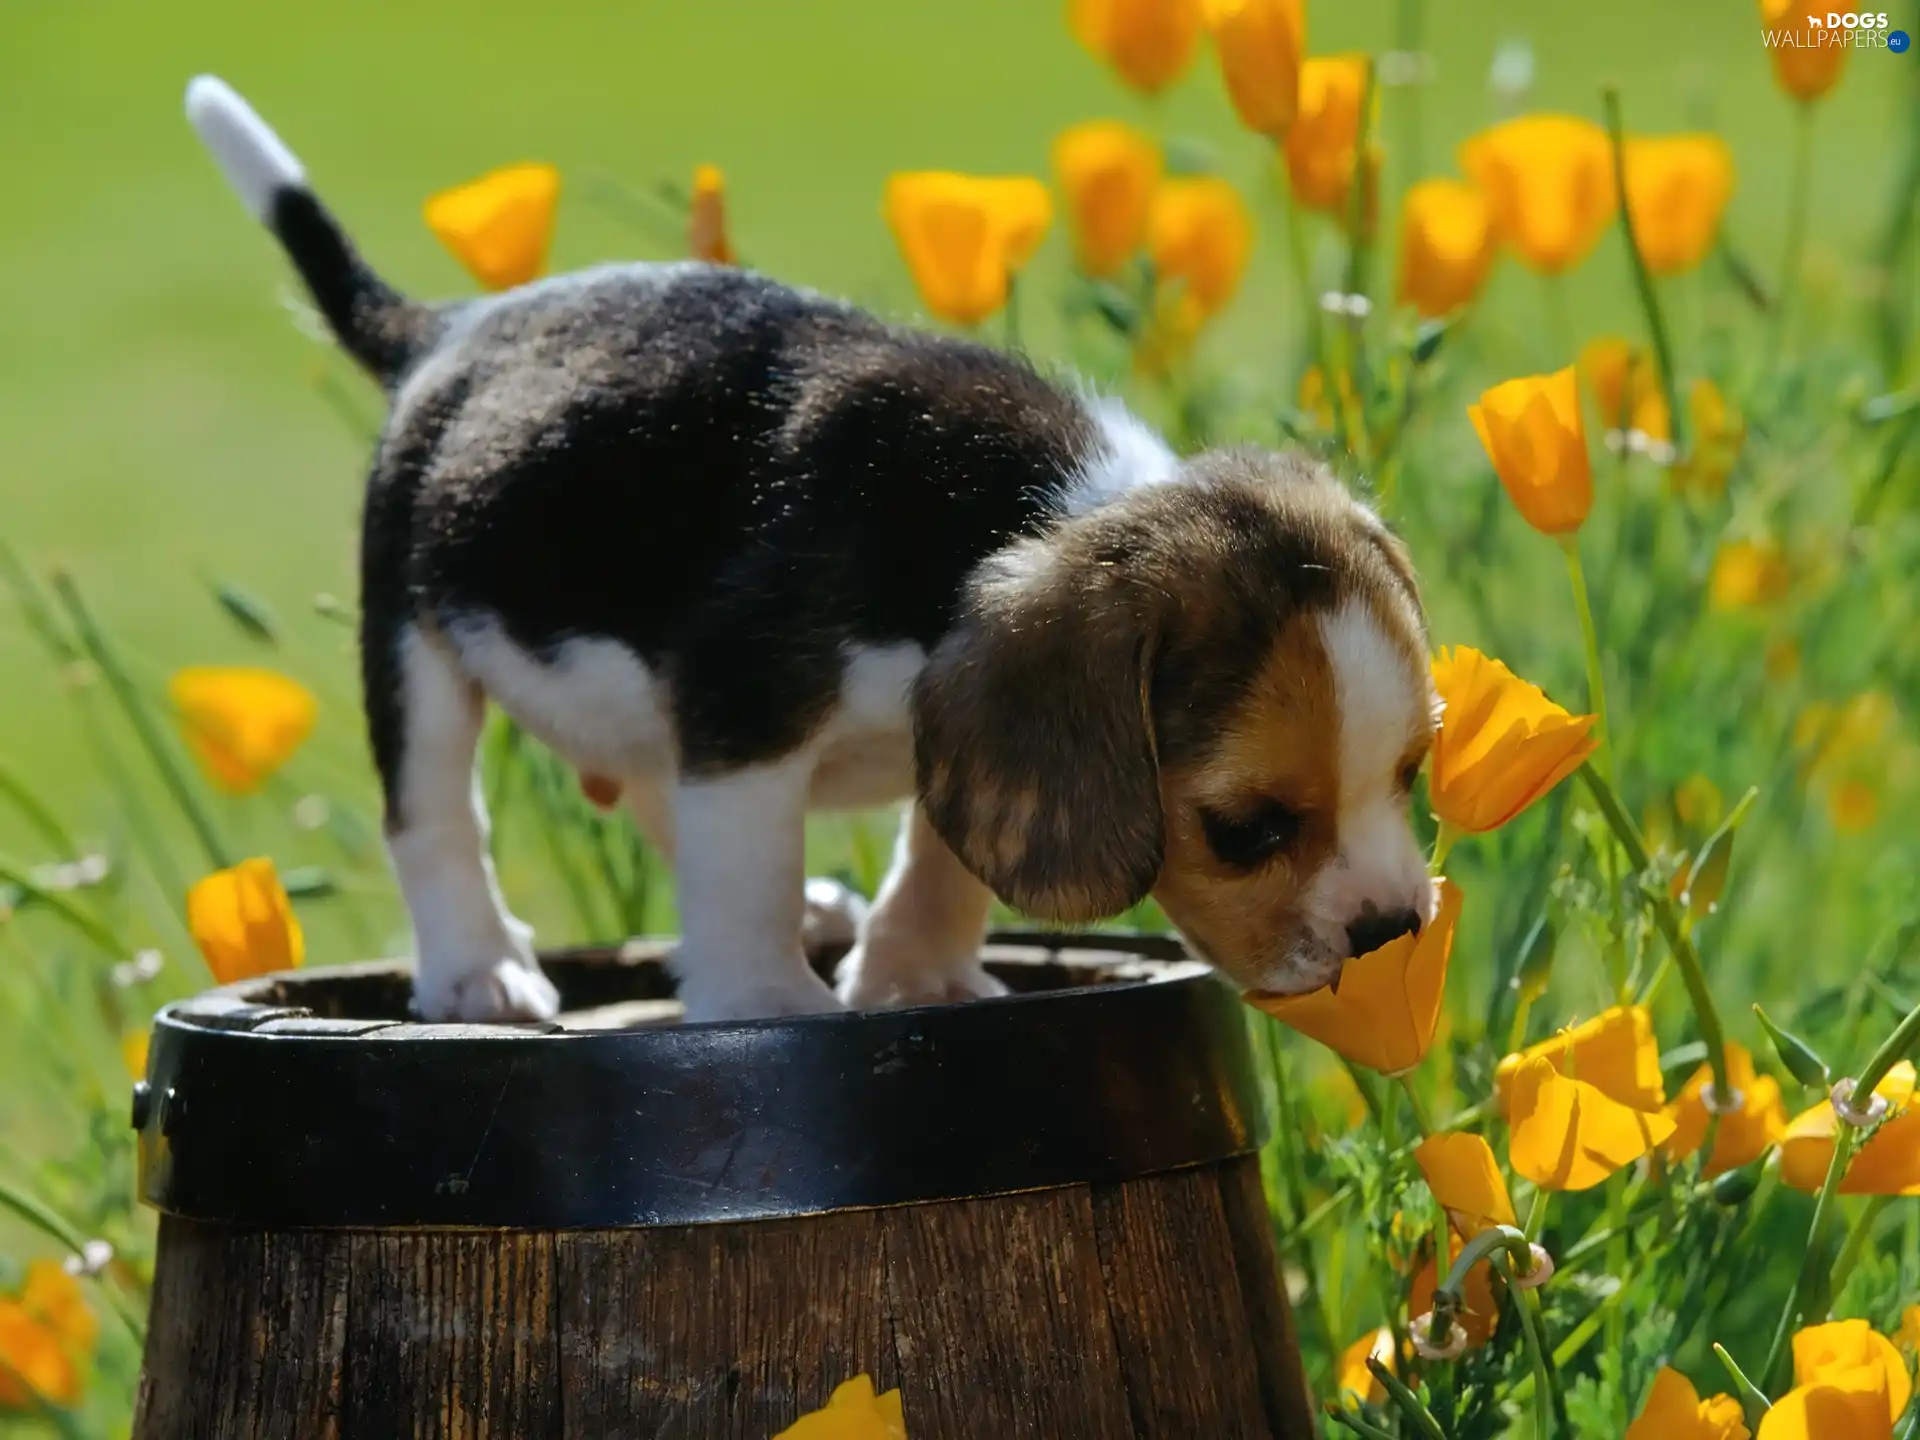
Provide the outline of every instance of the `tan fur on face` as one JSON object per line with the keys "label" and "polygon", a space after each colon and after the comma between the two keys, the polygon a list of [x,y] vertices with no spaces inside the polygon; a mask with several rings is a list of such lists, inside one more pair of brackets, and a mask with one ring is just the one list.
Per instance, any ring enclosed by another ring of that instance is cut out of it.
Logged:
{"label": "tan fur on face", "polygon": [[[1328,660],[1309,614],[1286,622],[1242,701],[1221,719],[1220,741],[1206,760],[1163,770],[1160,789],[1167,826],[1166,862],[1153,896],[1203,954],[1250,983],[1309,941],[1299,914],[1299,894],[1335,852],[1339,790],[1337,744],[1339,721]],[[1255,797],[1277,798],[1304,817],[1300,840],[1283,855],[1250,874],[1215,857],[1202,830],[1202,811],[1236,815]]]}

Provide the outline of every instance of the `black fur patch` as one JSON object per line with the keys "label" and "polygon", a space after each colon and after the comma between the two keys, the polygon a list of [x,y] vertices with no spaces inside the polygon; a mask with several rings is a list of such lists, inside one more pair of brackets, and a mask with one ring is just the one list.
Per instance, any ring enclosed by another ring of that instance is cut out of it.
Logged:
{"label": "black fur patch", "polygon": [[609,267],[528,287],[457,313],[401,385],[369,492],[364,540],[368,707],[384,780],[394,789],[392,644],[408,622],[423,617],[452,632],[474,617],[495,618],[522,647],[547,656],[573,637],[614,638],[669,680],[684,769],[696,775],[778,757],[804,738],[835,702],[848,645],[910,641],[931,649],[952,622],[964,581],[986,555],[1049,524],[1070,475],[1098,443],[1088,407],[1010,356],[970,343],[891,328],[848,306],[732,269],[690,265]]}

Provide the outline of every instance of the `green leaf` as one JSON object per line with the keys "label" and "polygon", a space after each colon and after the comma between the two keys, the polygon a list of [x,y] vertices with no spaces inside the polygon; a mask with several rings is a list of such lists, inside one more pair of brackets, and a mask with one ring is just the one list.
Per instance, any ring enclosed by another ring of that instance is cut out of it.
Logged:
{"label": "green leaf", "polygon": [[208,580],[209,585],[216,600],[228,617],[249,637],[269,645],[279,645],[278,623],[271,609],[261,600],[244,589],[223,581]]}
{"label": "green leaf", "polygon": [[1744,1204],[1753,1195],[1759,1184],[1762,1165],[1756,1164],[1725,1172],[1715,1179],[1711,1188],[1712,1197],[1717,1204],[1731,1208]]}
{"label": "green leaf", "polygon": [[1831,1083],[1829,1066],[1807,1042],[1780,1027],[1768,1017],[1760,1005],[1753,1004],[1753,1011],[1766,1031],[1781,1061],[1794,1077],[1804,1085],[1824,1087]]}
{"label": "green leaf", "polygon": [[1730,863],[1735,832],[1757,798],[1758,789],[1750,788],[1702,848],[1692,867],[1684,900],[1692,917],[1697,920],[1713,914],[1724,891]]}

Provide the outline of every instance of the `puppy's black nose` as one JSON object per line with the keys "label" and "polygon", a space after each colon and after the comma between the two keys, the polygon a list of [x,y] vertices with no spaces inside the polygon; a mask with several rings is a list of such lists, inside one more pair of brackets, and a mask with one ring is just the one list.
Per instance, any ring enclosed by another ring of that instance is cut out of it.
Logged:
{"label": "puppy's black nose", "polygon": [[1383,913],[1369,904],[1348,927],[1349,955],[1356,958],[1407,934],[1418,932],[1421,927],[1421,917],[1413,908],[1394,909]]}

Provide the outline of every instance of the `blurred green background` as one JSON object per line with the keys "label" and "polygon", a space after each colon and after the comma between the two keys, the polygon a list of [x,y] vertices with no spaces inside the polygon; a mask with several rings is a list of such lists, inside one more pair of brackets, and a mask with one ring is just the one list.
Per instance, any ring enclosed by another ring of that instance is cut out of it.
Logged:
{"label": "blurred green background", "polygon": [[[302,783],[367,795],[348,632],[312,613],[316,592],[350,598],[364,443],[319,391],[323,373],[374,414],[375,397],[330,350],[299,331],[285,302],[298,293],[281,255],[223,186],[182,119],[179,95],[188,76],[209,69],[230,79],[290,141],[322,192],[386,277],[420,295],[462,293],[470,284],[420,222],[422,197],[504,161],[548,159],[567,175],[553,267],[649,253],[647,241],[590,195],[600,176],[641,188],[713,160],[727,169],[736,241],[759,268],[911,317],[914,297],[877,209],[890,170],[929,167],[1046,173],[1049,140],[1068,122],[1109,113],[1202,142],[1257,203],[1262,236],[1242,299],[1206,341],[1212,364],[1259,359],[1275,374],[1301,323],[1262,142],[1236,128],[1208,53],[1159,105],[1143,104],[1075,44],[1052,1],[711,0],[703,4],[347,3],[273,7],[230,0],[8,0],[0,24],[0,132],[6,135],[0,277],[0,532],[35,570],[66,565],[152,680],[184,663],[265,658],[208,600],[209,577],[246,585],[285,620],[288,650],[272,658],[321,692],[323,721],[297,771]],[[1386,95],[1389,197],[1418,173],[1451,173],[1457,140],[1504,112],[1488,75],[1503,42],[1526,41],[1535,63],[1528,104],[1597,116],[1601,80],[1622,85],[1630,127],[1657,131],[1710,123],[1732,140],[1741,171],[1726,233],[1769,274],[1777,267],[1792,112],[1771,83],[1755,8],[1745,3],[1508,4],[1451,0],[1427,17],[1432,83]],[[1884,197],[1899,77],[1915,58],[1863,51],[1820,113],[1811,266],[1862,241]],[[10,608],[0,610],[0,753],[82,828],[113,826],[111,791],[91,767],[56,673]],[[1403,17],[1388,0],[1310,6],[1312,48],[1392,50]],[[1540,282],[1508,262],[1497,272],[1480,326],[1526,352],[1542,343]],[[1575,317],[1618,328],[1634,313],[1615,237],[1571,279]],[[1067,268],[1059,224],[1024,289],[1050,295]],[[1060,336],[1055,310],[1029,302],[1026,328],[1043,355]],[[1475,639],[1442,608],[1438,639]],[[656,537],[633,536],[636,565]],[[1674,298],[1684,322],[1692,280]],[[1849,278],[1827,259],[1835,293]]]}

